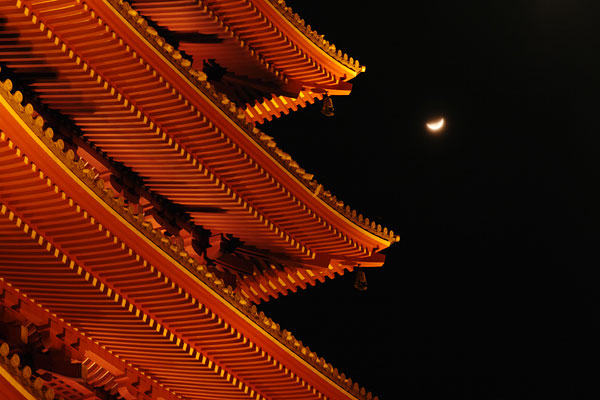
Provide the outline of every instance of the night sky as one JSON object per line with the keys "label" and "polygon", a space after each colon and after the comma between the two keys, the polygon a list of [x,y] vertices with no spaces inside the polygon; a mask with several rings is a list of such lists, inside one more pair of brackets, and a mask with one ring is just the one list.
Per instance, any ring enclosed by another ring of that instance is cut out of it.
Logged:
{"label": "night sky", "polygon": [[[600,333],[597,261],[600,130],[597,123],[600,107],[600,2],[567,0],[524,1],[419,1],[414,4],[375,2],[354,3],[328,0],[288,2],[313,28],[368,68],[353,81],[351,96],[334,98],[335,117],[322,116],[317,104],[262,126],[304,168],[336,196],[361,213],[400,234],[403,240],[388,250],[384,268],[367,270],[368,291],[356,292],[352,273],[265,304],[260,308],[319,355],[381,399],[528,399],[559,395],[569,399],[599,398],[598,371]],[[431,115],[444,115],[448,128],[439,136],[431,136],[423,126]]]}

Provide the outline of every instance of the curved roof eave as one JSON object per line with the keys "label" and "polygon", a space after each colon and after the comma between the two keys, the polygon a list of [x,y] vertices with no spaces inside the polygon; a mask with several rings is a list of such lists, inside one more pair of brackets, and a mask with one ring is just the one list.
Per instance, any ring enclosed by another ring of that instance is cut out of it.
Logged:
{"label": "curved roof eave", "polygon": [[[333,195],[314,179],[314,175],[307,172],[294,161],[289,154],[278,148],[272,137],[266,134],[252,124],[247,122],[245,110],[229,100],[225,94],[220,93],[207,81],[204,73],[193,68],[191,61],[184,58],[182,54],[169,44],[152,28],[148,26],[147,21],[125,1],[119,0],[106,0],[121,17],[128,22],[132,28],[169,62],[173,69],[183,74],[187,82],[203,93],[210,102],[223,114],[249,139],[266,155],[278,164],[282,170],[309,193],[311,193],[317,208],[324,208],[318,204],[326,205],[328,210],[334,213],[343,225],[351,223],[356,231],[381,244],[382,249],[400,240],[400,237],[391,230],[376,223],[360,214]],[[278,10],[276,15],[281,15]],[[91,4],[96,0],[90,0]]]}

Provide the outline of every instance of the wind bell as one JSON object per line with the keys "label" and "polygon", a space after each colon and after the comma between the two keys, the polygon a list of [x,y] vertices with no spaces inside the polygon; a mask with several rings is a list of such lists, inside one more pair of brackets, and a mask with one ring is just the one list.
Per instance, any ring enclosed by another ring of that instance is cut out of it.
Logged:
{"label": "wind bell", "polygon": [[326,94],[324,94],[323,99],[323,105],[321,111],[322,114],[329,117],[334,115],[334,109],[331,97],[330,97]]}
{"label": "wind bell", "polygon": [[367,286],[366,275],[363,269],[357,266],[356,271],[354,287],[359,291],[365,291],[367,290]]}

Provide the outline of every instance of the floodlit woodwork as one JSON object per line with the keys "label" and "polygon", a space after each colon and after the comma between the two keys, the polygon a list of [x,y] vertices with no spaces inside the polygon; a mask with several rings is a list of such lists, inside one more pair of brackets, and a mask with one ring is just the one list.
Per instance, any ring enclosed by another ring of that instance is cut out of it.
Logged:
{"label": "floodlit woodwork", "polygon": [[[257,125],[331,96],[350,94],[350,80],[365,68],[321,37],[282,1],[268,0],[197,1],[37,0],[0,0],[0,237],[0,339],[0,386],[20,398],[122,399],[369,399],[373,397],[258,310],[255,304],[358,269],[383,266],[385,257],[379,252],[400,239],[393,232],[367,219],[331,194]],[[32,365],[22,367],[17,355],[22,354]]]}

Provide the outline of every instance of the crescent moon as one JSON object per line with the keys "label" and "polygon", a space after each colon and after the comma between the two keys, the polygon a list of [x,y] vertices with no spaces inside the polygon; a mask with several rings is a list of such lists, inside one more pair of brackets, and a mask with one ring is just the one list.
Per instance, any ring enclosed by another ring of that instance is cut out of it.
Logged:
{"label": "crescent moon", "polygon": [[435,121],[426,123],[427,128],[432,132],[436,132],[441,130],[444,126],[445,125],[445,121],[444,118],[441,118],[437,121]]}

